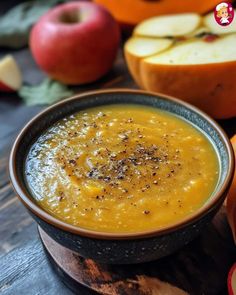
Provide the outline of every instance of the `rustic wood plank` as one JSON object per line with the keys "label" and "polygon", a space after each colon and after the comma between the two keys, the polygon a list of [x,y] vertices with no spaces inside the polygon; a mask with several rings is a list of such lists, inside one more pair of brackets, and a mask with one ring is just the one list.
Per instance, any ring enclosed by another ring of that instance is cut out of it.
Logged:
{"label": "rustic wood plank", "polygon": [[5,256],[0,257],[1,272],[0,285],[0,294],[5,295],[19,294],[50,295],[55,294],[68,295],[72,294],[69,290],[62,285],[55,276],[48,264],[42,247],[39,241],[36,240],[27,244],[23,248],[19,248]]}
{"label": "rustic wood plank", "polygon": [[36,230],[36,226],[34,222],[24,207],[15,196],[7,202],[0,208],[0,222],[1,226],[0,235],[0,254],[7,253],[13,249],[21,246],[27,241],[34,240],[37,236]]}

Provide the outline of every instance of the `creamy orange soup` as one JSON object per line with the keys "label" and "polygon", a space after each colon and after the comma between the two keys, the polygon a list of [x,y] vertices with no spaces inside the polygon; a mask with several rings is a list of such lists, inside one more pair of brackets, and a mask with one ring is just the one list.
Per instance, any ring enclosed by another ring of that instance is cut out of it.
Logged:
{"label": "creamy orange soup", "polygon": [[67,117],[55,124],[39,137],[30,150],[26,162],[26,180],[30,190],[40,206],[52,215],[68,223],[97,231],[110,232],[136,232],[161,228],[178,222],[197,210],[208,200],[214,190],[218,179],[219,167],[218,157],[211,143],[206,136],[197,129],[182,119],[167,112],[161,111],[151,107],[121,104],[92,108]]}

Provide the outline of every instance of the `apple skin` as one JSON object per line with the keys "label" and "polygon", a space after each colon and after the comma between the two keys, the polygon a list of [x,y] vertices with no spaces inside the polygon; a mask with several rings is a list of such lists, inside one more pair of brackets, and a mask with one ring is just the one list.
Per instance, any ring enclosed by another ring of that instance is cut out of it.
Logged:
{"label": "apple skin", "polygon": [[5,84],[4,82],[0,81],[0,91],[5,92],[14,92],[17,90],[15,89],[14,89]]}
{"label": "apple skin", "polygon": [[[120,40],[120,30],[118,25],[109,12],[100,5],[83,1],[73,2],[60,5],[52,9],[42,16],[33,28],[30,35],[30,48],[36,62],[41,69],[46,72],[49,76],[66,84],[81,84],[93,82],[101,77],[109,71],[116,57]],[[80,17],[80,21],[76,20]]]}

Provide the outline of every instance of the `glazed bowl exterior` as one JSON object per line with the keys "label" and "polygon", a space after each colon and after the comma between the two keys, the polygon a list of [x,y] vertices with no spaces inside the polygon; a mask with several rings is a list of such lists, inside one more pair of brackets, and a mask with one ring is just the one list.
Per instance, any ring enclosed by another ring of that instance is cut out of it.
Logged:
{"label": "glazed bowl exterior", "polygon": [[[234,160],[232,148],[227,137],[220,127],[208,116],[196,108],[188,104],[177,99],[159,94],[136,90],[116,89],[91,92],[75,96],[51,106],[32,119],[21,131],[14,144],[11,152],[9,164],[10,177],[14,188],[19,198],[42,229],[57,242],[66,247],[78,253],[85,258],[90,258],[102,263],[124,264],[133,263],[138,263],[150,261],[163,257],[172,253],[188,243],[197,236],[206,225],[213,217],[222,205],[231,184],[234,170]],[[196,212],[177,223],[161,229],[149,231],[133,233],[107,233],[94,231],[74,226],[66,223],[52,216],[41,208],[31,195],[27,187],[24,176],[24,164],[29,149],[39,136],[54,123],[68,115],[92,107],[118,103],[127,104],[137,104],[145,106],[150,106],[170,112],[184,119],[195,126],[209,137],[217,152],[219,157],[220,167],[219,180],[214,192],[207,202]]]}

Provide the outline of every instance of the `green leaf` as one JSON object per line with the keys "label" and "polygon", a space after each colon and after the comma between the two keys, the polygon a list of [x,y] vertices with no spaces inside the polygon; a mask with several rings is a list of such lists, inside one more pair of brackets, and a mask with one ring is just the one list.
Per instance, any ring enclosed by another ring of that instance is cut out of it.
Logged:
{"label": "green leaf", "polygon": [[52,7],[57,4],[62,3],[67,1],[65,0],[34,0],[32,1],[24,2],[16,6],[10,10],[4,15],[0,19],[0,46],[15,48],[19,48],[24,46],[28,44],[28,40],[31,27],[36,23],[38,19]]}
{"label": "green leaf", "polygon": [[54,80],[49,79],[45,79],[40,85],[34,86],[22,86],[18,93],[19,95],[27,105],[46,105],[55,103],[55,102],[60,100],[60,99],[68,97],[74,94],[75,93],[66,86]]}

